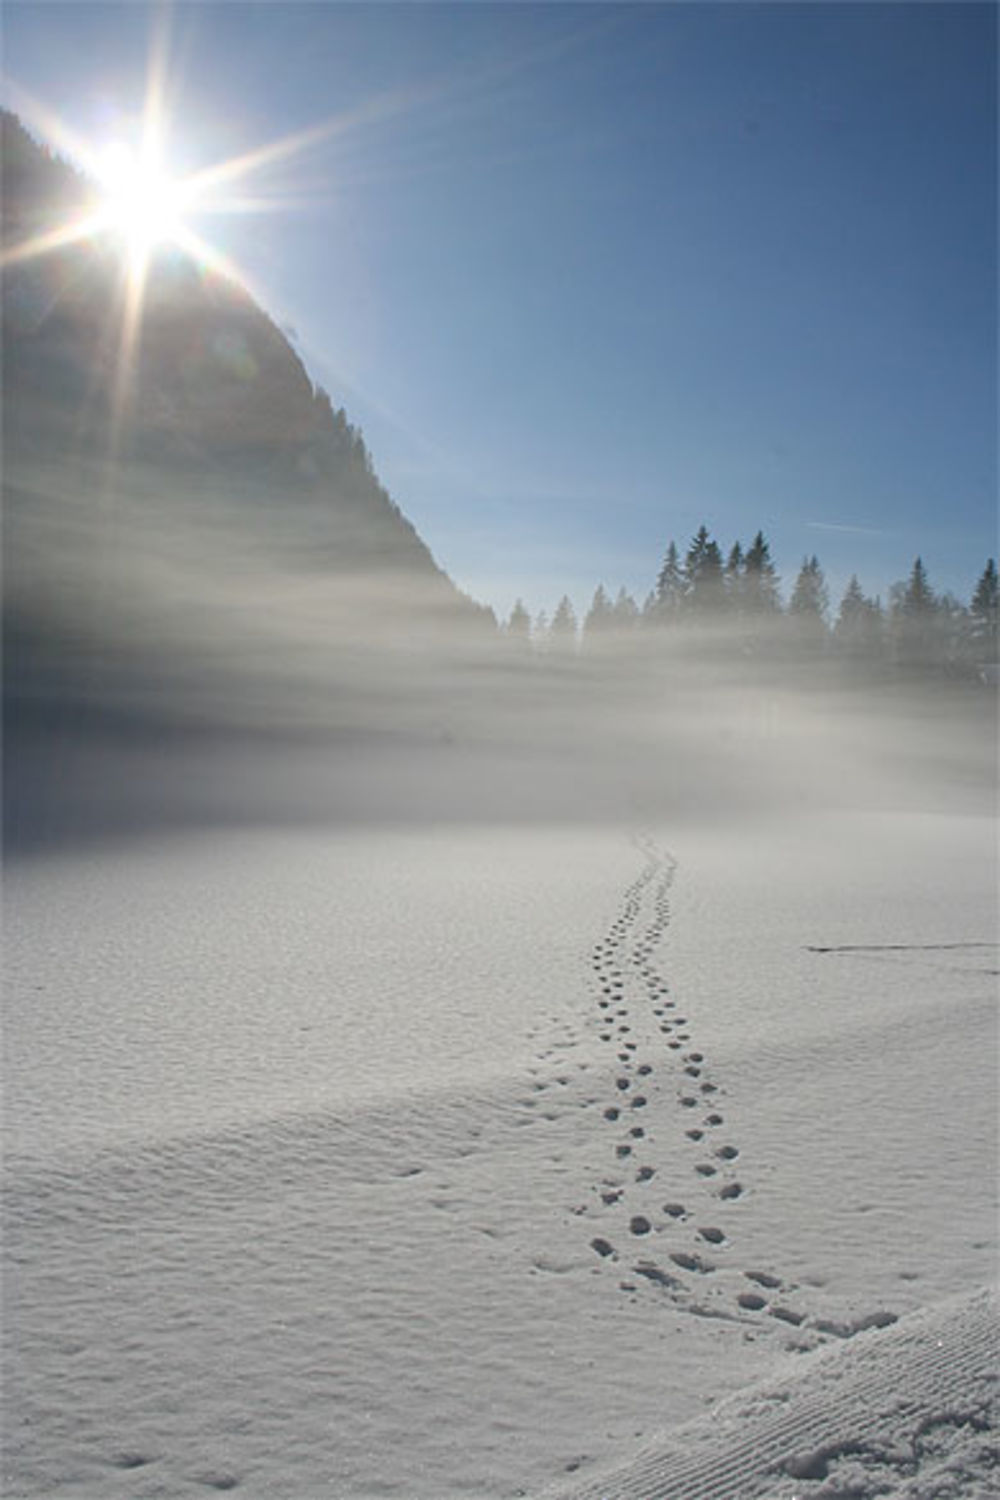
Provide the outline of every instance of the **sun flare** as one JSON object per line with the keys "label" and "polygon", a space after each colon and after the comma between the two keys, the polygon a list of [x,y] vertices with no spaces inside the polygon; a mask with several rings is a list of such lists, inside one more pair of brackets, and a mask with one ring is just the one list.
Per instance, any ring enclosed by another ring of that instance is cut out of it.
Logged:
{"label": "sun flare", "polygon": [[79,171],[87,185],[77,205],[67,204],[64,216],[0,247],[0,268],[6,269],[85,244],[116,250],[119,278],[117,325],[111,332],[117,343],[109,450],[114,454],[127,421],[133,390],[133,377],[150,281],[162,252],[173,249],[198,267],[201,274],[214,274],[238,285],[259,302],[266,299],[222,246],[205,238],[199,221],[206,216],[253,213],[282,206],[283,196],[249,195],[235,191],[256,173],[273,168],[348,130],[370,114],[333,117],[279,139],[180,176],[170,171],[168,148],[171,131],[167,22],[161,19],[151,36],[148,73],[142,109],[133,138],[87,139],[51,109],[13,84],[8,87],[22,117]]}
{"label": "sun flare", "polygon": [[122,237],[133,255],[144,256],[161,244],[175,240],[183,235],[182,211],[185,197],[182,183],[172,180],[157,161],[147,159],[126,145],[117,142],[103,153],[99,161],[98,180],[101,197],[99,213],[105,228]]}

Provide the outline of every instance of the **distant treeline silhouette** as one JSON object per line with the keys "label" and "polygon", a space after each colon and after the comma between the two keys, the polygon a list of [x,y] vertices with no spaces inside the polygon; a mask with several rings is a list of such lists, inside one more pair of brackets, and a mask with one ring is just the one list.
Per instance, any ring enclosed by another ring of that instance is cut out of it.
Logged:
{"label": "distant treeline silhouette", "polygon": [[767,539],[760,529],[746,548],[737,540],[726,555],[702,524],[683,555],[671,539],[654,585],[640,606],[623,586],[612,599],[602,583],[595,591],[589,609],[580,620],[569,597],[564,595],[550,620],[544,612],[533,621],[519,598],[504,628],[509,639],[538,654],[597,651],[612,640],[621,647],[631,637],[653,643],[673,635],[678,642],[695,631],[736,643],[743,654],[763,656],[783,652],[873,666],[942,670],[956,674],[995,678],[998,658],[998,580],[996,560],[989,558],[967,605],[948,592],[935,592],[921,556],[915,559],[909,577],[890,586],[887,602],[865,594],[856,575],[852,576],[834,615],[824,574],[816,554],[803,559],[786,605]]}

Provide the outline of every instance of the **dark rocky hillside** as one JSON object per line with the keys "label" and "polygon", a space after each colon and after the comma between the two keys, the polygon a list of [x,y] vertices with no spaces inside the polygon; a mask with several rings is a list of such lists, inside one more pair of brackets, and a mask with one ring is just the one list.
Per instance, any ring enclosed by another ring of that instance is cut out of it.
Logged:
{"label": "dark rocky hillside", "polygon": [[3,115],[3,347],[6,694],[9,701],[134,699],[139,686],[203,677],[216,692],[232,667],[245,671],[249,652],[232,649],[243,636],[256,641],[258,667],[273,625],[289,663],[319,677],[346,642],[390,652],[401,637],[412,647],[425,627],[462,636],[491,630],[492,616],[457,590],[377,479],[360,434],[310,379],[299,357],[276,325],[238,285],[166,249],[150,265],[134,347],[128,353],[126,281],[120,249],[105,235],[21,257],[17,249],[85,213],[93,192],[78,173],[37,144],[14,117]]}

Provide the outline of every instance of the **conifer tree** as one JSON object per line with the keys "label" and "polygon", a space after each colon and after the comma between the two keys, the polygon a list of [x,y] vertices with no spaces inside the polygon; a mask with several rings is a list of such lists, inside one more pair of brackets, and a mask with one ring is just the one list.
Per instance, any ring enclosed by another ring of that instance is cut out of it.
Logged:
{"label": "conifer tree", "polygon": [[838,617],[834,629],[834,641],[837,648],[844,656],[854,661],[875,660],[882,654],[884,630],[884,614],[879,600],[865,596],[856,575],[852,575],[839,607]]}
{"label": "conifer tree", "polygon": [[743,602],[746,612],[754,614],[777,613],[781,608],[778,576],[770,555],[770,547],[762,532],[759,529],[745,556],[743,564]]}
{"label": "conifer tree", "polygon": [[937,622],[938,601],[930,584],[922,558],[917,556],[906,583],[895,583],[890,590],[892,639],[897,662],[902,666],[911,667],[925,666],[939,659]]}
{"label": "conifer tree", "polygon": [[925,618],[933,613],[936,602],[935,595],[929,584],[926,570],[919,555],[915,560],[909,579],[901,598],[901,612],[913,619]]}
{"label": "conifer tree", "polygon": [[823,574],[817,556],[804,558],[788,605],[788,617],[800,648],[811,652],[822,648],[827,638],[826,618],[829,602]]}
{"label": "conifer tree", "polygon": [[558,605],[549,630],[549,634],[553,647],[565,650],[575,648],[577,636],[577,622],[575,612],[568,596],[564,595]]}
{"label": "conifer tree", "polygon": [[744,559],[743,549],[738,539],[730,550],[724,569],[724,580],[729,607],[733,613],[739,614],[742,608]]}
{"label": "conifer tree", "polygon": [[706,527],[702,525],[692,540],[685,559],[684,570],[686,589],[685,598],[693,613],[702,617],[720,611],[724,601],[724,581],[722,556],[718,545],[710,536]]}
{"label": "conifer tree", "polygon": [[866,601],[857,576],[852,574],[840,604],[836,629],[849,629],[851,625],[862,613]]}
{"label": "conifer tree", "polygon": [[996,561],[990,558],[974,590],[969,610],[971,639],[976,652],[990,662],[996,660],[998,647],[998,617],[1000,613],[1000,595]]}
{"label": "conifer tree", "polygon": [[585,639],[606,634],[612,626],[614,618],[613,607],[602,585],[598,585],[584,623],[584,635]]}
{"label": "conifer tree", "polygon": [[506,626],[506,633],[510,638],[526,644],[530,640],[531,630],[531,618],[522,600],[518,598],[515,602]]}
{"label": "conifer tree", "polygon": [[683,606],[687,585],[675,542],[671,539],[657,580],[656,589],[656,599],[657,613],[662,623],[671,623],[675,622]]}
{"label": "conifer tree", "polygon": [[812,618],[824,623],[829,605],[828,594],[823,573],[817,557],[804,558],[795,583],[789,605],[789,613],[794,616],[807,619]]}
{"label": "conifer tree", "polygon": [[624,586],[621,585],[613,607],[613,621],[615,629],[619,631],[627,631],[632,629],[637,625],[639,617],[639,611],[634,599],[627,591]]}
{"label": "conifer tree", "polygon": [[689,591],[692,587],[704,562],[705,555],[710,541],[710,535],[706,526],[702,524],[690,542],[684,564],[684,578]]}

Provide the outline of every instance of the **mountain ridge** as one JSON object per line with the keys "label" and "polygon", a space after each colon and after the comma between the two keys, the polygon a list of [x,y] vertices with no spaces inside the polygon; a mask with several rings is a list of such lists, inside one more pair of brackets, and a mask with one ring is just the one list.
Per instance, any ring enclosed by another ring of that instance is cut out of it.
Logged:
{"label": "mountain ridge", "polygon": [[[155,529],[186,527],[192,549],[200,553],[207,533],[223,559],[227,530],[235,554],[329,579],[331,608],[340,596],[355,635],[386,641],[394,628],[407,632],[426,623],[472,631],[495,626],[492,613],[458,590],[379,479],[360,432],[311,378],[302,359],[271,317],[240,284],[170,249],[152,259],[132,346],[126,331],[128,293],[120,253],[107,235],[58,246],[42,254],[18,254],[21,248],[95,205],[94,191],[76,169],[37,143],[14,114],[2,114],[4,290],[3,349],[6,617],[16,639],[46,633],[46,615],[72,615],[59,574],[68,567],[80,589],[80,551],[121,555],[123,579],[109,579],[105,565],[100,590],[108,598],[148,561],[143,551]],[[90,598],[88,629],[104,606]],[[24,680],[24,660],[14,664],[14,683]]]}

